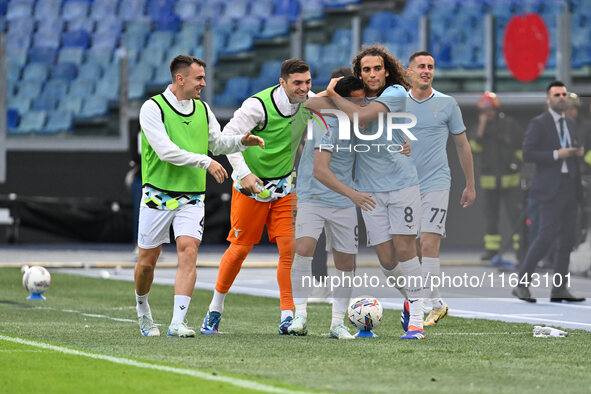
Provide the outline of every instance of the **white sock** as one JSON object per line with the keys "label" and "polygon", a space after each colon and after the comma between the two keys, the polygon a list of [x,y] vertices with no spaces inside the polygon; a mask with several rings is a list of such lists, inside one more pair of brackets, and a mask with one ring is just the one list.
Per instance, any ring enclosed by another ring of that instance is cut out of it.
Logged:
{"label": "white sock", "polygon": [[148,301],[149,292],[144,295],[139,296],[136,292],[135,294],[136,300],[136,308],[138,317],[142,316],[143,315],[147,315],[151,316],[151,312],[150,307]]}
{"label": "white sock", "polygon": [[423,302],[422,295],[422,276],[421,265],[417,256],[405,262],[400,262],[399,264],[406,279],[406,289],[408,296],[410,317],[409,326],[415,326],[419,328],[423,327],[422,323],[423,319],[423,310],[422,306]]}
{"label": "white sock", "polygon": [[438,287],[431,289],[431,282],[433,277],[440,277],[440,258],[438,257],[435,258],[431,257],[422,257],[422,271],[424,280],[423,287],[423,291],[424,297],[430,301],[433,307],[440,308],[443,306],[443,301],[440,296]]}
{"label": "white sock", "polygon": [[293,311],[291,310],[281,310],[281,321],[285,320],[288,317],[292,317],[293,319]]}
{"label": "white sock", "polygon": [[192,297],[180,295],[174,295],[174,305],[173,314],[172,318],[171,323],[183,322],[189,306]]}
{"label": "white sock", "polygon": [[221,293],[214,289],[214,293],[209,307],[209,311],[215,311],[221,313],[223,313],[224,303],[225,297],[227,293]]}
{"label": "white sock", "polygon": [[296,306],[296,312],[305,312],[310,289],[313,285],[311,267],[313,257],[308,257],[302,256],[296,253],[292,264],[291,273],[292,293],[294,302]]}
{"label": "white sock", "polygon": [[337,272],[340,278],[339,285],[333,288],[333,294],[332,315],[331,328],[344,323],[344,317],[348,307],[352,292],[353,271],[344,271],[337,269]]}
{"label": "white sock", "polygon": [[398,264],[391,270],[389,270],[384,267],[380,265],[380,267],[383,273],[386,277],[387,278],[392,278],[388,280],[390,284],[392,284],[398,289],[405,299],[408,298],[407,293],[404,287],[397,284],[397,278],[400,277],[404,276],[404,275],[400,266],[400,264]]}

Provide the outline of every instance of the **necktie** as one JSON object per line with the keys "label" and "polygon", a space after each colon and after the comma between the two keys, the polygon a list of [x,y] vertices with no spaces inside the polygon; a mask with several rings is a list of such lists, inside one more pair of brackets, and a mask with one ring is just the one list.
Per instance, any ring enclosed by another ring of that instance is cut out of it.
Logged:
{"label": "necktie", "polygon": [[559,120],[560,136],[561,144],[563,141],[565,142],[563,147],[566,147],[567,144],[565,136],[564,123],[564,118],[561,117]]}

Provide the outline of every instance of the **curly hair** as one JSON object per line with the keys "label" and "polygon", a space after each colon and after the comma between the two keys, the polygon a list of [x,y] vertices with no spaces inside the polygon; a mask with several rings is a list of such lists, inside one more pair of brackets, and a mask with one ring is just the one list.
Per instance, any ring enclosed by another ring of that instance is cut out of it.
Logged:
{"label": "curly hair", "polygon": [[410,84],[407,80],[406,72],[398,59],[391,55],[385,46],[377,44],[374,44],[370,46],[364,46],[360,52],[355,57],[352,61],[354,75],[359,78],[361,77],[361,59],[367,56],[378,56],[382,58],[384,62],[384,68],[388,71],[389,75],[386,78],[386,86],[390,86],[396,84],[403,86],[407,91],[410,87]]}

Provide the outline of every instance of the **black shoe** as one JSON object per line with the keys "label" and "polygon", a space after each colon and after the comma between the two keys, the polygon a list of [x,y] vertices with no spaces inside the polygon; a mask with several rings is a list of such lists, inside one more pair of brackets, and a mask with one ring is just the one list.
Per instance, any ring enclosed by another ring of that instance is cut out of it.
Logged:
{"label": "black shoe", "polygon": [[499,253],[495,250],[486,250],[480,257],[481,260],[490,260]]}
{"label": "black shoe", "polygon": [[586,299],[583,297],[576,297],[565,288],[554,288],[551,293],[551,296],[550,301],[553,302],[563,302],[561,301],[570,302],[584,302]]}
{"label": "black shoe", "polygon": [[519,299],[527,302],[534,303],[536,302],[536,299],[532,297],[530,292],[528,288],[519,286],[514,288],[513,287],[512,294],[513,295]]}

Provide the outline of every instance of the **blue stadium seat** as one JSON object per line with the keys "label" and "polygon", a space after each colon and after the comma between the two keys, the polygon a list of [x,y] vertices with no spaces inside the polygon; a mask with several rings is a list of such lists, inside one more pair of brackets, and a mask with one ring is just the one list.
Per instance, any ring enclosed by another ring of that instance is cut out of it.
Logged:
{"label": "blue stadium seat", "polygon": [[184,1],[178,1],[175,5],[174,10],[175,14],[177,14],[181,20],[185,21],[186,20],[190,21],[195,19],[200,16],[200,12],[201,8],[199,0],[186,0]]}
{"label": "blue stadium seat", "polygon": [[146,0],[121,0],[121,2],[119,5],[119,15],[122,20],[127,21],[136,20],[140,18],[144,15]]}
{"label": "blue stadium seat", "polygon": [[[164,57],[165,51],[168,46],[160,46],[158,47],[152,46],[147,48],[147,50],[141,52],[138,63],[142,63],[147,64],[155,68],[160,67],[161,64],[167,60]],[[168,59],[169,62],[172,59]]]}
{"label": "blue stadium seat", "polygon": [[9,131],[17,128],[20,118],[20,116],[18,110],[14,108],[8,108],[7,111],[7,128]]}
{"label": "blue stadium seat", "polygon": [[28,55],[28,50],[23,48],[22,49],[12,48],[7,48],[7,58],[9,58],[13,64],[17,64],[21,66],[22,66],[27,63]]}
{"label": "blue stadium seat", "polygon": [[14,99],[8,102],[8,106],[15,109],[22,115],[26,113],[30,110],[33,99],[30,95],[24,94],[20,94],[16,96],[15,95]]}
{"label": "blue stadium seat", "polygon": [[99,64],[91,61],[89,62],[83,63],[79,69],[78,76],[79,79],[87,79],[96,81],[101,78],[102,74],[102,66]]}
{"label": "blue stadium seat", "polygon": [[228,39],[228,44],[225,48],[220,51],[220,54],[229,55],[234,55],[242,52],[251,51],[254,45],[254,39],[252,35],[248,32],[238,30],[230,35]]}
{"label": "blue stadium seat", "polygon": [[370,20],[368,26],[375,29],[379,31],[384,31],[389,30],[392,26],[392,22],[395,17],[393,13],[389,11],[380,11],[382,12],[377,12],[371,15]]}
{"label": "blue stadium seat", "polygon": [[[7,82],[13,84],[17,82],[21,79],[21,67],[19,64],[10,62],[10,59],[6,59],[8,60],[7,65]],[[11,91],[9,88],[8,93],[9,95]]]}
{"label": "blue stadium seat", "polygon": [[164,90],[166,86],[172,82],[172,77],[169,68],[163,65],[155,69],[155,73],[151,81],[148,82],[147,86],[151,89],[156,89],[160,91]]}
{"label": "blue stadium seat", "polygon": [[179,32],[181,25],[181,20],[178,15],[171,13],[166,14],[161,14],[155,19],[156,25],[156,30],[168,31]]}
{"label": "blue stadium seat", "polygon": [[154,68],[152,65],[145,63],[139,63],[134,66],[130,66],[130,78],[134,78],[141,81],[146,82],[150,81],[154,74]]}
{"label": "blue stadium seat", "polygon": [[275,0],[275,15],[279,15],[283,16],[288,19],[290,23],[297,21],[299,15],[300,7],[298,0]]}
{"label": "blue stadium seat", "polygon": [[324,6],[322,0],[307,0],[301,4],[301,8],[300,12],[302,20],[307,21],[317,20],[324,18]]}
{"label": "blue stadium seat", "polygon": [[145,97],[146,87],[146,83],[147,81],[136,78],[130,78],[128,89],[128,100],[139,100],[143,101],[147,98]]}
{"label": "blue stadium seat", "polygon": [[289,20],[286,16],[276,15],[277,16],[272,16],[266,19],[264,25],[264,29],[258,34],[256,38],[265,39],[271,39],[280,36],[284,36],[289,33],[290,25]]}
{"label": "blue stadium seat", "polygon": [[64,20],[69,21],[86,18],[88,15],[90,6],[88,2],[84,1],[68,1],[64,3],[62,11],[62,16]]}
{"label": "blue stadium seat", "polygon": [[63,131],[69,131],[73,130],[74,120],[73,116],[71,111],[63,110],[58,110],[50,113],[49,118],[46,124],[43,129],[37,131],[34,133],[41,135],[50,135],[57,134]]}
{"label": "blue stadium seat", "polygon": [[199,15],[199,19],[206,21],[214,21],[218,19],[223,14],[224,8],[224,3],[221,1],[210,1],[206,6],[202,7]]}
{"label": "blue stadium seat", "polygon": [[107,116],[109,112],[109,102],[107,98],[95,96],[86,97],[83,103],[82,109],[78,117],[86,119]]}
{"label": "blue stadium seat", "polygon": [[48,78],[49,74],[49,69],[48,64],[44,63],[30,63],[24,66],[21,79],[24,81],[30,81],[34,80],[38,81],[42,81]]}
{"label": "blue stadium seat", "polygon": [[31,109],[35,111],[45,111],[49,112],[55,110],[59,103],[59,99],[53,96],[41,95],[32,101],[32,105]]}
{"label": "blue stadium seat", "polygon": [[59,32],[55,31],[50,33],[46,31],[37,30],[34,34],[33,38],[32,47],[43,47],[52,48],[56,49],[60,47],[60,37]]}
{"label": "blue stadium seat", "polygon": [[64,48],[60,49],[57,59],[58,63],[63,63],[67,62],[79,65],[81,64],[84,58],[84,50],[81,48],[71,47],[67,47],[69,48]]}
{"label": "blue stadium seat", "polygon": [[81,112],[83,103],[83,96],[77,96],[70,94],[61,99],[58,106],[58,110],[70,111],[72,113],[77,114]]}
{"label": "blue stadium seat", "polygon": [[34,14],[35,19],[39,21],[46,19],[47,20],[55,20],[60,16],[61,12],[61,6],[62,0],[45,0],[37,2],[35,7]]}
{"label": "blue stadium seat", "polygon": [[381,31],[376,28],[368,27],[363,30],[362,41],[362,42],[366,44],[370,44],[382,41],[381,36]]}
{"label": "blue stadium seat", "polygon": [[237,98],[240,103],[250,96],[249,95],[251,82],[250,78],[246,77],[234,77],[227,80],[225,88],[224,94],[231,95]]}
{"label": "blue stadium seat", "polygon": [[117,46],[119,39],[119,34],[114,31],[103,31],[99,32],[95,32],[93,36],[92,45],[88,50],[90,51],[108,52],[110,56]]}
{"label": "blue stadium seat", "polygon": [[99,1],[92,2],[90,13],[90,19],[97,21],[103,21],[111,18],[116,15],[119,0],[103,0]]}
{"label": "blue stadium seat", "polygon": [[6,19],[9,21],[19,18],[29,16],[33,14],[33,1],[10,1],[8,5],[6,12]]}
{"label": "blue stadium seat", "polygon": [[52,68],[52,78],[57,79],[62,79],[68,81],[70,81],[76,78],[78,72],[78,68],[76,64],[68,62],[58,63]]}
{"label": "blue stadium seat", "polygon": [[67,26],[67,31],[73,31],[80,30],[85,31],[91,33],[95,30],[95,25],[97,22],[89,17],[75,19],[68,21]]}
{"label": "blue stadium seat", "polygon": [[66,97],[71,97],[76,96],[83,97],[94,94],[94,90],[95,84],[94,80],[79,77],[70,82],[70,86],[68,94]]}
{"label": "blue stadium seat", "polygon": [[228,17],[233,18],[239,19],[245,16],[248,12],[249,4],[247,0],[233,0],[228,2],[226,6],[224,16]]}
{"label": "blue stadium seat", "polygon": [[65,96],[68,90],[69,84],[68,80],[62,79],[50,79],[46,81],[46,82],[43,88],[42,93],[48,96],[53,96],[59,99],[64,96]]}
{"label": "blue stadium seat", "polygon": [[[192,56],[200,57],[192,53],[195,45],[189,45],[177,44],[167,49],[163,58],[163,62],[169,62],[175,57],[181,54],[194,55]],[[164,67],[160,66],[157,71],[157,74],[161,68],[167,69],[169,67]]]}
{"label": "blue stadium seat", "polygon": [[273,0],[258,0],[251,3],[250,11],[250,15],[255,16],[260,18],[264,18],[272,14],[274,10]]}
{"label": "blue stadium seat", "polygon": [[119,89],[119,81],[114,78],[109,77],[108,74],[102,77],[101,79],[96,82],[95,91],[95,96],[114,102],[118,101]]}
{"label": "blue stadium seat", "polygon": [[170,47],[174,39],[174,35],[173,31],[167,30],[163,30],[161,31],[155,31],[151,33],[148,37],[147,42],[147,48],[160,48],[164,49]]}
{"label": "blue stadium seat", "polygon": [[352,37],[352,33],[351,29],[337,29],[334,33],[332,39],[332,43],[349,46],[351,45]]}
{"label": "blue stadium seat", "polygon": [[78,30],[74,31],[67,31],[62,34],[62,47],[79,47],[84,49],[88,48],[90,44],[91,36],[89,32],[82,30]]}
{"label": "blue stadium seat", "polygon": [[35,131],[41,130],[45,125],[47,117],[47,113],[44,111],[30,111],[24,114],[23,114],[19,125],[15,132],[19,134],[29,134]]}
{"label": "blue stadium seat", "polygon": [[241,18],[238,24],[237,31],[246,32],[253,36],[261,30],[263,23],[262,19],[256,16],[249,15]]}
{"label": "blue stadium seat", "polygon": [[38,62],[47,63],[51,64],[55,62],[57,55],[57,49],[53,47],[32,47],[29,51],[28,59],[29,63],[33,63]]}
{"label": "blue stadium seat", "polygon": [[98,20],[95,27],[95,34],[93,37],[93,42],[96,38],[96,34],[109,35],[113,36],[118,37],[123,29],[123,21],[115,15],[108,15]]}

